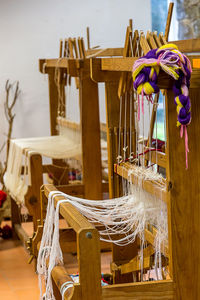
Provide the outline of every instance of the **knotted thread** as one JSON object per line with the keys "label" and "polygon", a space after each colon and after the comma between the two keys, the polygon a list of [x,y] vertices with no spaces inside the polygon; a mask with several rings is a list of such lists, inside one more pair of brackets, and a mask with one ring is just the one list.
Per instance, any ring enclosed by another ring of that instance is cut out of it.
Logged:
{"label": "knotted thread", "polygon": [[186,168],[188,168],[188,162],[187,153],[189,152],[188,145],[187,126],[191,121],[191,104],[189,96],[189,92],[190,80],[192,70],[190,62],[188,58],[178,50],[177,46],[173,44],[168,44],[156,49],[150,50],[146,55],[140,58],[134,63],[133,70],[133,77],[134,87],[139,95],[146,96],[150,100],[153,93],[159,93],[159,88],[157,82],[158,76],[161,69],[175,79],[173,86],[173,91],[175,96],[174,101],[176,105],[177,115],[177,127],[181,126],[181,138],[183,135],[183,130],[185,133],[185,140],[186,162]]}

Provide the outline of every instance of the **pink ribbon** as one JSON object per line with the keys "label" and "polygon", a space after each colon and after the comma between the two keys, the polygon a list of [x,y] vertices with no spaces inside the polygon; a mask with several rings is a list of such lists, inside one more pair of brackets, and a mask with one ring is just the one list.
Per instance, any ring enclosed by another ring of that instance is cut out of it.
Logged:
{"label": "pink ribbon", "polygon": [[186,169],[188,169],[188,154],[189,150],[188,145],[188,139],[187,126],[185,125],[181,125],[180,134],[181,139],[183,136],[183,131],[185,134],[185,147],[186,163]]}
{"label": "pink ribbon", "polygon": [[140,98],[138,93],[138,121],[140,121]]}
{"label": "pink ribbon", "polygon": [[142,89],[142,112],[144,116],[144,89]]}

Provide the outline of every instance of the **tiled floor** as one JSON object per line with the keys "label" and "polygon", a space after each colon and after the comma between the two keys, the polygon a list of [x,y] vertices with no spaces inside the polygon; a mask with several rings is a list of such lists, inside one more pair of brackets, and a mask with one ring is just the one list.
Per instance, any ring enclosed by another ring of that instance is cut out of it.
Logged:
{"label": "tiled floor", "polygon": [[34,264],[30,265],[27,263],[29,256],[28,254],[18,241],[16,242],[11,240],[7,241],[3,240],[0,240],[0,300],[9,300],[13,299],[18,300],[34,300],[39,299],[39,292],[38,285],[37,276],[34,271]]}
{"label": "tiled floor", "polygon": [[[4,240],[0,239],[0,300],[39,300],[39,294],[38,281],[37,276],[34,269],[34,264],[29,265],[28,263],[29,255],[19,241],[9,240]],[[68,262],[68,272],[72,274],[76,274],[78,270],[77,265],[77,260],[75,256],[69,254],[64,256],[66,262]],[[111,253],[102,253],[102,272],[106,273],[109,272],[109,267],[111,259]],[[30,235],[31,232],[32,224],[25,224],[26,230]]]}

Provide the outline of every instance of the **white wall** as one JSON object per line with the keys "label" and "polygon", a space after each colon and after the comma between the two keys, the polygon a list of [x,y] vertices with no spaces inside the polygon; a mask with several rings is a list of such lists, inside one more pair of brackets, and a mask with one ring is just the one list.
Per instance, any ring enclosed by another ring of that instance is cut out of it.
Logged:
{"label": "white wall", "polygon": [[[7,78],[12,81],[19,80],[20,83],[21,95],[15,110],[16,116],[13,133],[13,137],[17,137],[40,136],[49,134],[48,88],[48,83],[44,75],[40,74],[38,70],[38,58],[54,58],[58,56],[58,51],[59,39],[71,36],[85,36],[86,25],[90,27],[91,37],[91,46],[100,45],[103,47],[119,47],[123,46],[126,27],[130,18],[133,19],[134,28],[139,29],[146,30],[151,28],[151,15],[150,0],[70,0],[9,0],[5,1],[1,0],[0,3],[0,146],[1,146],[6,124],[3,114],[3,103],[5,96],[4,87]],[[101,101],[101,115],[104,115],[104,108],[103,101]]]}

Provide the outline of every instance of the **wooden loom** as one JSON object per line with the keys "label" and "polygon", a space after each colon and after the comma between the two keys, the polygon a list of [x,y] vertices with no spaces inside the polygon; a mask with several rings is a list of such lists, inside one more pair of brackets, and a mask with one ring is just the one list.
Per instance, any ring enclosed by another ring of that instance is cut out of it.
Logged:
{"label": "wooden loom", "polygon": [[[184,142],[179,140],[179,131],[175,129],[176,119],[176,114],[173,103],[172,82],[165,74],[161,74],[159,81],[160,88],[166,89],[167,135],[167,144],[166,155],[169,157],[165,161],[164,165],[167,170],[167,183],[168,189],[163,198],[168,204],[169,222],[169,248],[165,249],[166,254],[169,258],[169,265],[170,279],[157,282],[150,282],[112,285],[112,286],[100,288],[100,260],[97,253],[92,252],[99,252],[97,231],[80,214],[76,209],[69,204],[63,204],[60,212],[74,229],[77,234],[79,257],[80,284],[75,284],[74,288],[66,292],[65,299],[93,299],[95,290],[96,299],[198,299],[200,295],[200,289],[198,280],[199,250],[199,243],[200,233],[198,224],[199,216],[199,181],[198,177],[200,169],[198,161],[199,144],[195,141],[195,137],[198,133],[199,110],[198,107],[198,92],[200,75],[199,70],[193,69],[193,73],[191,83],[190,95],[193,109],[193,121],[189,128],[190,142],[190,165],[188,171],[185,170],[184,157]],[[132,65],[136,58],[128,59],[109,59],[105,58],[100,60],[100,64],[95,58],[91,62],[91,73],[101,79],[105,76],[108,81],[110,72],[132,71]],[[200,50],[200,40],[176,41],[180,51],[197,52]],[[62,267],[58,266],[52,271],[52,276],[59,289],[61,284],[69,280],[66,270]],[[135,263],[133,260],[130,264],[125,265],[115,271],[133,272]],[[45,187],[45,191],[46,195],[55,188],[49,187]],[[156,193],[154,186],[150,185],[148,192]],[[92,233],[92,241],[89,241],[86,232]],[[194,178],[194,182],[189,182],[189,177]],[[58,196],[54,204],[60,199]],[[92,270],[88,264],[93,265]],[[191,236],[194,230],[195,236]],[[194,265],[197,267],[194,272]],[[195,272],[196,278],[193,277]],[[149,238],[153,238],[153,234]],[[179,143],[177,146],[177,139]],[[94,266],[96,262],[96,269]]]}
{"label": "wooden loom", "polygon": [[[63,176],[63,169],[65,172],[63,179],[59,182],[54,179],[54,184],[59,185],[59,188],[70,194],[82,196],[87,195],[88,198],[97,199],[101,199],[103,192],[107,192],[108,188],[107,183],[102,183],[101,157],[100,140],[100,127],[99,118],[98,95],[96,86],[92,85],[89,80],[82,81],[75,78],[77,87],[80,86],[79,92],[81,112],[82,119],[88,120],[91,113],[88,107],[88,100],[93,101],[92,113],[93,119],[87,123],[85,122],[81,129],[82,137],[82,145],[83,155],[82,159],[83,165],[83,181],[79,184],[69,184],[68,173],[68,169],[66,164],[63,160],[53,159],[53,165],[42,165],[42,158],[40,154],[33,154],[30,159],[30,171],[33,185],[29,186],[28,192],[25,198],[25,204],[28,209],[29,213],[33,218],[34,231],[33,238],[38,227],[42,221],[40,197],[40,188],[43,183],[43,174],[50,172],[54,174],[54,178],[59,178],[62,173]],[[58,87],[55,81],[55,68],[59,69],[58,65],[50,66],[45,66],[45,60],[40,60],[39,65],[40,71],[48,73],[49,91],[50,123],[51,135],[57,135],[57,114],[59,102],[59,94],[62,93],[65,102],[65,94],[64,89],[66,82],[66,77],[68,73],[68,68],[67,63],[64,69],[59,70],[59,85]],[[31,250],[32,238],[29,238],[28,235],[21,225],[21,217],[19,209],[15,201],[12,198],[12,204],[11,208],[12,216],[12,224],[15,234],[21,239],[23,243],[27,245],[30,252]],[[70,39],[64,41],[70,44],[71,50],[70,57],[62,58],[62,42],[60,45],[60,56],[59,61],[65,60],[66,62],[73,57],[73,48],[76,44],[76,39]],[[79,50],[82,56],[85,53],[83,39],[79,39]],[[89,98],[87,92],[88,84],[92,86],[93,90],[94,98]],[[96,161],[95,170],[89,161],[91,158]],[[78,126],[75,124],[70,122],[66,122],[69,127]],[[90,185],[93,178],[93,182],[94,190],[91,191]],[[87,132],[91,132],[89,139],[85,138]],[[47,203],[42,202],[43,210]],[[95,147],[90,147],[92,140]],[[66,106],[64,102],[62,109]],[[35,257],[31,256],[30,261]],[[41,227],[39,226],[40,234],[41,232]],[[64,109],[62,112],[64,117]],[[66,56],[65,51],[63,56]],[[22,169],[22,174],[25,172]]]}
{"label": "wooden loom", "polygon": [[[68,77],[75,77],[76,81],[76,86],[79,87],[79,95],[81,115],[82,156],[83,172],[83,180],[82,184],[71,184],[57,186],[58,189],[66,193],[90,199],[102,199],[103,193],[108,192],[108,185],[106,182],[102,182],[101,165],[101,157],[99,144],[100,140],[100,130],[105,131],[106,130],[104,125],[99,123],[99,115],[98,83],[91,80],[90,73],[90,60],[85,57],[89,52],[89,56],[95,57],[103,50],[84,50],[84,46],[83,39],[78,38],[78,42],[80,59],[72,58],[79,55],[77,53],[76,40],[72,39],[65,40],[69,45],[71,52],[70,60],[64,56],[64,57],[57,59],[40,60],[40,69],[43,73],[45,65],[45,72],[53,79],[49,79],[50,84],[50,108],[53,104],[55,108],[50,110],[51,118],[51,131],[54,135],[56,132],[57,119],[56,121],[58,102],[58,93],[55,94],[56,89],[56,85],[54,81],[54,70],[59,68],[61,77],[67,72]],[[42,191],[41,196],[41,216],[37,228],[32,238],[28,240],[28,245],[31,256],[36,258],[38,253],[37,244],[41,239],[43,227],[42,226],[46,208],[47,200]],[[70,227],[60,234],[65,240],[62,247],[66,252],[76,252],[76,246],[73,233]],[[65,126],[74,127],[79,130],[78,124],[72,123],[66,120],[62,119],[58,122]],[[107,243],[101,243],[102,249],[110,249],[110,245]],[[64,85],[62,79],[60,79],[61,83],[60,88],[63,89]]]}
{"label": "wooden loom", "polygon": [[[199,223],[200,215],[199,200],[199,180],[200,166],[198,158],[199,156],[200,145],[197,139],[199,128],[199,115],[200,111],[198,90],[200,85],[200,71],[194,68],[191,79],[190,95],[192,106],[193,118],[191,124],[188,128],[190,152],[189,157],[189,167],[187,171],[185,170],[184,141],[179,139],[179,130],[175,128],[176,120],[176,111],[174,105],[174,96],[172,90],[172,79],[165,74],[161,73],[158,82],[160,88],[166,90],[167,145],[166,152],[168,159],[166,160],[167,180],[168,189],[165,200],[168,206],[169,238],[169,246],[168,250],[170,279],[153,282],[127,283],[115,284],[101,288],[100,281],[100,252],[98,232],[75,208],[68,203],[61,204],[60,212],[74,229],[77,234],[79,261],[80,283],[65,292],[65,299],[94,299],[94,290],[95,292],[95,299],[187,299],[195,300],[200,298],[200,287],[198,275],[200,262],[199,249],[200,234]],[[126,58],[122,59],[118,58],[102,58],[99,65],[93,59],[92,63],[93,74],[98,72],[101,79],[104,74],[108,78],[113,71],[117,73],[122,71],[131,72],[135,58]],[[52,277],[58,289],[65,282],[72,279],[68,275],[64,267],[58,266],[52,270]],[[200,39],[195,40],[181,41],[175,42],[178,46],[180,51],[185,52],[198,52],[200,49]],[[52,187],[45,186],[45,193],[48,194]],[[56,202],[62,197],[56,197],[55,206]]]}

